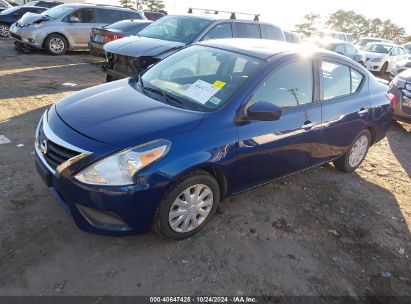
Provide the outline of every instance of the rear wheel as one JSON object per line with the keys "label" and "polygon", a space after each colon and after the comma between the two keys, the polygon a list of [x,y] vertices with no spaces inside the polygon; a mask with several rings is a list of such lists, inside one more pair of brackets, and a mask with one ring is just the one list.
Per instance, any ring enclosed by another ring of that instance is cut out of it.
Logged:
{"label": "rear wheel", "polygon": [[10,28],[7,24],[3,23],[0,23],[0,37],[9,37],[9,32]]}
{"label": "rear wheel", "polygon": [[218,184],[214,177],[205,171],[197,171],[185,177],[174,187],[172,191],[168,193],[158,207],[156,215],[156,229],[158,233],[167,238],[175,240],[187,238],[202,229],[209,221],[213,216],[217,210],[220,198],[220,189]]}
{"label": "rear wheel", "polygon": [[359,133],[344,155],[340,158],[333,161],[335,167],[340,171],[349,173],[352,172],[360,166],[366,155],[368,151],[369,147],[371,143],[371,133],[366,129]]}
{"label": "rear wheel", "polygon": [[44,44],[46,49],[50,54],[55,55],[61,55],[66,53],[68,48],[68,43],[67,41],[62,35],[58,34],[50,34],[46,39]]}

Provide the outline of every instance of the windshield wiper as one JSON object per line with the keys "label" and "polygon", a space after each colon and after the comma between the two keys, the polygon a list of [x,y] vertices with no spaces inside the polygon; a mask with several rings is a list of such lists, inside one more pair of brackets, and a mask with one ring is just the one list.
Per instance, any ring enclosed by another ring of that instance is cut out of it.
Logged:
{"label": "windshield wiper", "polygon": [[149,87],[144,86],[143,79],[142,81],[141,75],[138,75],[138,83],[143,90],[146,90],[157,94],[163,96],[168,103],[176,105],[176,103],[178,107],[183,108],[182,104],[184,104],[182,102],[175,97],[171,95],[160,89]]}

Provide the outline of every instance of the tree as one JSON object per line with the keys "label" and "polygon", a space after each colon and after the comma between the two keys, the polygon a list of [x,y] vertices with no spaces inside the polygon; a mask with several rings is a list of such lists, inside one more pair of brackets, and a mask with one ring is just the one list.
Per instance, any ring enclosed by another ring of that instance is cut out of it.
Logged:
{"label": "tree", "polygon": [[311,13],[304,16],[305,22],[295,25],[296,32],[303,34],[303,35],[308,37],[312,35],[314,33],[318,31],[317,29],[318,21],[320,17],[320,15],[315,13]]}
{"label": "tree", "polygon": [[151,11],[157,11],[164,10],[165,6],[163,0],[141,0],[137,2],[147,9]]}
{"label": "tree", "polygon": [[123,7],[128,8],[134,8],[136,5],[136,1],[134,0],[120,0],[120,3]]}
{"label": "tree", "polygon": [[363,15],[355,13],[354,11],[349,11],[339,10],[330,15],[329,19],[326,23],[326,25],[334,30],[344,32],[351,33],[355,39],[365,36],[376,37],[391,40],[397,43],[403,42],[405,38],[405,29],[395,24],[390,20],[382,20],[378,18],[372,19],[366,19]]}
{"label": "tree", "polygon": [[383,22],[381,32],[381,37],[387,39],[391,40],[397,43],[401,43],[403,40],[405,36],[405,29],[391,22],[392,21],[388,19]]}
{"label": "tree", "polygon": [[353,35],[354,39],[358,39],[362,36],[366,35],[369,29],[369,20],[362,15],[358,14],[351,10],[350,11],[339,10],[330,15],[329,19],[326,23],[327,26],[337,31],[349,33]]}

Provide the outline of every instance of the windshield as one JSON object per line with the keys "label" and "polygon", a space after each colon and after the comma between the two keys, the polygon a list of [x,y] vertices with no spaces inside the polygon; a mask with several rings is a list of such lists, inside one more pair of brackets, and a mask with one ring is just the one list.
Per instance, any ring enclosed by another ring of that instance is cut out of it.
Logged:
{"label": "windshield", "polygon": [[186,17],[166,16],[152,23],[139,33],[139,35],[145,37],[178,42],[188,44],[192,43],[195,38],[212,22],[201,18],[190,17]]}
{"label": "windshield", "polygon": [[42,15],[49,17],[52,19],[59,19],[67,15],[67,13],[71,12],[73,9],[74,8],[70,6],[60,5],[61,6],[57,6],[43,12]]}
{"label": "windshield", "polygon": [[[194,110],[207,111],[212,111],[224,105],[232,95],[256,70],[260,66],[262,65],[262,61],[236,53],[208,47],[195,45],[182,50],[171,56],[161,61],[144,73],[139,82],[139,87],[143,90],[151,91],[158,90],[156,96],[161,97],[166,97],[161,95],[168,94],[178,101],[180,107]],[[135,83],[139,81],[131,79]]]}
{"label": "windshield", "polygon": [[391,51],[392,47],[392,46],[389,45],[372,43],[367,45],[362,49],[365,51],[378,53],[387,54]]}

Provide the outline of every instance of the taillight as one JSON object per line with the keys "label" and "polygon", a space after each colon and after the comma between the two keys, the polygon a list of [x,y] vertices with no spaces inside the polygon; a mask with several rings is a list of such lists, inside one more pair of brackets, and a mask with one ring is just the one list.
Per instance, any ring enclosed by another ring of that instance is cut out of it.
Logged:
{"label": "taillight", "polygon": [[125,37],[121,34],[110,34],[104,37],[106,38],[104,39],[106,43],[112,41]]}
{"label": "taillight", "polygon": [[394,94],[390,93],[389,93],[386,95],[389,100],[390,100],[391,104],[394,107],[397,103],[398,105],[398,101],[397,98]]}

